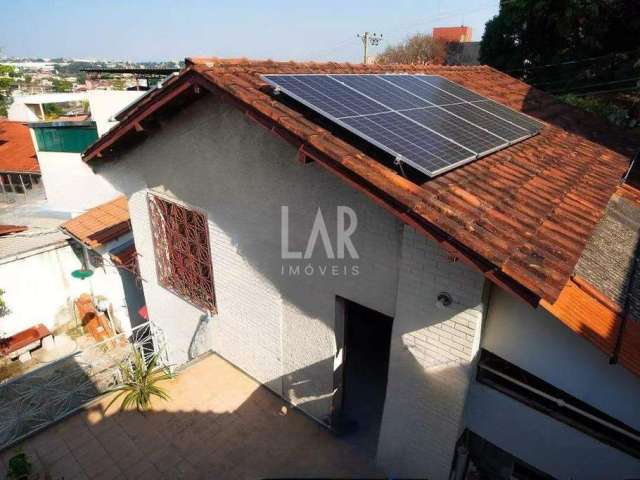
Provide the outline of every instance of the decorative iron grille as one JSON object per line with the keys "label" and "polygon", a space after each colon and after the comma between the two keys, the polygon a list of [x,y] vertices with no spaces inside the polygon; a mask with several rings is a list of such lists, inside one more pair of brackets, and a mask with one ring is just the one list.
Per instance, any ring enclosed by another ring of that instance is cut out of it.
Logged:
{"label": "decorative iron grille", "polygon": [[108,391],[122,382],[120,369],[123,364],[131,359],[134,351],[140,352],[148,363],[155,354],[158,366],[169,367],[166,349],[166,339],[163,331],[153,323],[147,322],[133,328],[129,333],[122,333],[79,351],[73,353],[19,376],[0,382],[0,452],[22,440],[27,436],[45,428],[82,408],[90,401]]}
{"label": "decorative iron grille", "polygon": [[206,215],[173,202],[168,201],[155,195],[149,195],[148,201],[151,221],[157,273],[160,285],[201,309],[211,312],[216,312],[216,305],[207,221]]}

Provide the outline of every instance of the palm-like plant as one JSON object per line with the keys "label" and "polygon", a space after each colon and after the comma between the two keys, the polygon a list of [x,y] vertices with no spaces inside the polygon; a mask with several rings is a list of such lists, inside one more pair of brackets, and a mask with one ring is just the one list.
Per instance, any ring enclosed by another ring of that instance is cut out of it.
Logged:
{"label": "palm-like plant", "polygon": [[124,410],[134,405],[136,410],[142,413],[150,409],[152,397],[157,397],[163,400],[168,400],[170,397],[165,389],[157,385],[158,382],[165,381],[174,377],[168,368],[158,366],[158,354],[153,354],[147,363],[143,354],[136,348],[131,358],[121,365],[120,369],[122,376],[122,384],[112,389],[111,392],[118,392],[107,406],[107,411],[118,399],[123,398],[119,409]]}

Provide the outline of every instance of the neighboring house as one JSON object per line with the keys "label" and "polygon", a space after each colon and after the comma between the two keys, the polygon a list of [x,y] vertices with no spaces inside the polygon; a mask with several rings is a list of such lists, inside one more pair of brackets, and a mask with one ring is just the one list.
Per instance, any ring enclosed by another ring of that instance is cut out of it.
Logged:
{"label": "neighboring house", "polygon": [[440,40],[446,43],[447,51],[445,61],[445,65],[479,65],[479,61],[480,41],[472,42],[472,31],[471,27],[463,26],[458,27],[435,27],[432,31],[432,37],[437,40]]}
{"label": "neighboring house", "polygon": [[0,119],[0,202],[26,201],[43,197],[40,168],[32,142],[28,127],[21,123]]}
{"label": "neighboring house", "polygon": [[[60,332],[77,325],[74,310],[74,301],[83,294],[90,294],[97,304],[101,300],[106,303],[110,320],[117,331],[126,332],[143,321],[137,311],[144,305],[141,289],[136,282],[135,256],[131,256],[132,237],[128,221],[126,200],[121,197],[115,201],[97,208],[66,222],[46,209],[35,210],[32,205],[24,205],[14,210],[11,217],[0,215],[0,222],[21,221],[20,228],[0,224],[0,288],[5,291],[3,298],[10,312],[0,321],[0,336],[10,336],[39,324],[43,325],[52,332]],[[71,272],[90,268],[94,275],[84,280],[73,277]]]}
{"label": "neighboring house", "polygon": [[145,320],[138,311],[144,306],[144,297],[140,286],[136,252],[132,234],[126,197],[120,196],[114,200],[98,206],[62,224],[60,228],[81,246],[85,265],[95,271],[101,269],[105,276],[97,286],[111,302],[110,318],[118,332],[127,332]]}
{"label": "neighboring house", "polygon": [[472,38],[472,31],[471,27],[466,26],[462,26],[456,27],[434,27],[432,31],[432,37],[436,40],[441,40],[445,42],[471,42]]}
{"label": "neighboring house", "polygon": [[[116,116],[120,123],[87,149],[83,157],[99,175],[127,196],[149,317],[166,332],[169,361],[179,366],[212,349],[321,423],[351,438],[376,456],[378,464],[391,475],[443,479],[479,469],[488,478],[635,478],[640,476],[640,411],[633,399],[640,397],[640,332],[625,292],[614,302],[606,300],[621,284],[612,266],[611,282],[597,277],[601,269],[594,266],[612,240],[603,234],[603,222],[616,221],[615,202],[634,150],[629,138],[546,94],[489,67],[370,66],[187,59],[187,69]],[[378,73],[383,72],[436,74],[545,122],[540,134],[431,179],[398,171],[389,156],[268,86],[259,76],[268,73]],[[310,236],[332,244],[345,222],[345,206],[352,210],[350,239],[358,254],[335,259],[320,247],[301,259]],[[325,239],[317,228],[319,208],[329,233]]]}
{"label": "neighboring house", "polygon": [[[49,207],[53,210],[77,214],[115,198],[120,193],[102,178],[96,175],[82,162],[80,154],[84,149],[115,125],[112,116],[142,95],[145,92],[125,91],[89,91],[80,93],[61,93],[16,97],[9,111],[9,120],[29,121],[35,148]],[[45,114],[45,106],[51,104],[66,105],[85,101],[88,105],[89,116],[64,116],[49,122]]]}

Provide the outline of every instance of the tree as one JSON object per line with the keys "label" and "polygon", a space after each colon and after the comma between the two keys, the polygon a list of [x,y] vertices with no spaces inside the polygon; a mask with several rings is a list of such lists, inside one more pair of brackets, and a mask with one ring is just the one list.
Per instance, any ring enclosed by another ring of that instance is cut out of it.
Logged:
{"label": "tree", "polygon": [[439,64],[443,63],[446,56],[447,49],[445,43],[441,41],[433,39],[432,35],[424,34],[415,34],[396,46],[389,46],[376,58],[376,62],[382,64],[423,64],[432,63]]}
{"label": "tree", "polygon": [[[588,79],[606,78],[621,69],[629,73],[638,57],[637,53],[621,60],[614,58],[617,53],[640,50],[640,3],[636,0],[501,0],[499,14],[487,22],[480,49],[480,62],[525,78],[532,83],[559,80],[580,80],[576,72]],[[567,67],[552,68],[547,65],[567,65]],[[594,62],[585,61],[597,57]]]}
{"label": "tree", "polygon": [[14,80],[15,71],[14,67],[6,65],[0,65],[0,117],[7,116],[7,110],[11,102],[11,91],[15,86],[15,78]]}
{"label": "tree", "polygon": [[66,80],[57,78],[52,79],[53,87],[53,88],[55,92],[71,92],[72,90],[72,83]]}

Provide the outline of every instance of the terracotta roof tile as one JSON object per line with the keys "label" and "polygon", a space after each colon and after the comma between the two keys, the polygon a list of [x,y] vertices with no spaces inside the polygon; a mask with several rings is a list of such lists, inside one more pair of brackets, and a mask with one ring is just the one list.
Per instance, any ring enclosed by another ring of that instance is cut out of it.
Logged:
{"label": "terracotta roof tile", "polygon": [[[563,289],[593,229],[603,213],[607,203],[628,166],[634,147],[629,136],[604,125],[589,114],[559,103],[550,96],[502,73],[485,66],[416,66],[396,65],[374,66],[329,63],[257,62],[241,59],[192,58],[187,60],[188,68],[139,102],[120,114],[121,124],[85,151],[86,161],[106,153],[140,121],[166,101],[170,101],[171,90],[188,81],[223,94],[261,122],[272,122],[275,133],[279,129],[296,138],[303,148],[315,150],[335,162],[334,171],[349,178],[378,198],[398,203],[400,210],[435,232],[440,240],[493,265],[482,271],[503,274],[540,297],[553,301]],[[412,183],[353,145],[344,141],[269,95],[268,86],[259,76],[266,73],[337,73],[416,72],[441,75],[489,98],[548,122],[539,135],[420,184]]]}
{"label": "terracotta roof tile", "polygon": [[99,247],[127,233],[131,230],[127,199],[123,195],[111,201],[93,208],[61,225],[62,229],[91,248]]}
{"label": "terracotta roof tile", "polygon": [[18,233],[22,232],[27,230],[29,228],[27,226],[7,225],[0,225],[0,236],[9,235],[9,234]]}
{"label": "terracotta roof tile", "polygon": [[40,170],[36,155],[29,130],[27,126],[21,123],[0,119],[0,173],[16,173],[39,174]]}

